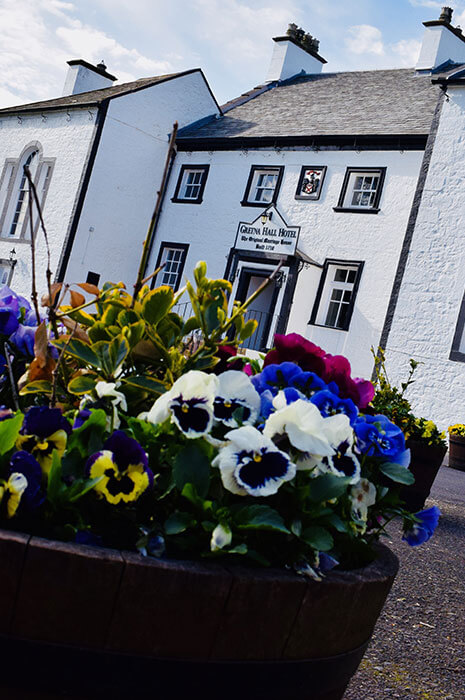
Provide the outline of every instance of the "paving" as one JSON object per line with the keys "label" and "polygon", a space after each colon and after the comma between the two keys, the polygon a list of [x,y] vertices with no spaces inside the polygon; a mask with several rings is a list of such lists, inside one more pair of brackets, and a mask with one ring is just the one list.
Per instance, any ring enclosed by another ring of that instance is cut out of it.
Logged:
{"label": "paving", "polygon": [[402,541],[399,525],[391,526],[386,542],[400,558],[400,569],[377,625],[369,648],[358,670],[344,695],[344,700],[390,700],[398,697],[404,700],[465,700],[465,472],[449,468],[446,460],[439,472],[425,507],[436,505],[441,509],[442,516],[434,537],[422,546],[412,548]]}

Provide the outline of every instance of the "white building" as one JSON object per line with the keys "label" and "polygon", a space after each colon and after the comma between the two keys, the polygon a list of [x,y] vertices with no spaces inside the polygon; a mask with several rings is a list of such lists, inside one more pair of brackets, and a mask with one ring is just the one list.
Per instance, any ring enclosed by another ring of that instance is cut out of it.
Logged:
{"label": "white building", "polygon": [[[132,285],[167,154],[169,133],[176,119],[181,127],[146,274],[165,262],[156,282],[179,287],[199,259],[206,259],[210,276],[225,276],[233,282],[232,299],[245,299],[282,260],[282,272],[249,312],[260,322],[250,347],[270,347],[275,332],[299,332],[330,352],[348,355],[355,375],[370,376],[373,366],[370,346],[386,346],[391,380],[403,380],[411,356],[423,362],[408,395],[417,413],[436,419],[441,425],[465,420],[464,391],[465,330],[465,241],[460,229],[465,213],[465,193],[463,168],[465,113],[465,37],[451,22],[452,11],[445,7],[439,19],[425,24],[425,36],[416,69],[325,73],[317,42],[292,26],[290,35],[275,38],[275,52],[265,83],[219,109],[200,70],[111,87],[92,84],[92,91],[0,111],[0,156],[5,162],[0,188],[0,255],[7,275],[12,242],[19,257],[12,286],[29,283],[27,227],[13,227],[15,210],[24,218],[21,196],[20,165],[37,149],[36,177],[52,244],[52,266],[58,267],[58,279],[70,281],[120,279]],[[73,61],[70,68],[95,79],[104,69]],[[81,89],[76,73],[66,92]]]}
{"label": "white building", "polygon": [[[23,164],[29,164],[41,200],[51,249],[51,269],[56,272],[58,280],[102,282],[110,278],[124,281],[129,287],[134,284],[143,243],[151,217],[165,162],[168,137],[177,119],[181,128],[206,116],[219,114],[219,109],[201,70],[197,69],[175,74],[142,79],[126,84],[113,86],[114,77],[101,65],[96,67],[84,61],[71,61],[63,95],[59,98],[0,110],[0,282],[9,281],[27,297],[31,289],[31,254],[27,186],[23,173]],[[35,219],[38,289],[45,292],[46,247]]]}

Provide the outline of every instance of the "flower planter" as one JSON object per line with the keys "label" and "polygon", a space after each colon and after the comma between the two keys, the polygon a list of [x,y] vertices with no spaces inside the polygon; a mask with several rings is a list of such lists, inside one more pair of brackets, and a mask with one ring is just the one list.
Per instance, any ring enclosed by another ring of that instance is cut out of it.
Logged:
{"label": "flower planter", "polygon": [[424,506],[426,500],[430,493],[434,481],[447,451],[447,447],[428,445],[424,442],[409,439],[406,446],[411,449],[411,460],[409,469],[413,474],[415,478],[415,483],[404,488],[401,494],[406,504],[408,509],[414,512],[421,510]]}
{"label": "flower planter", "polygon": [[136,554],[57,542],[0,530],[0,627],[3,668],[8,670],[0,682],[1,696],[14,699],[74,697],[82,700],[95,697],[157,697],[175,700],[187,697],[266,698],[270,700],[299,697],[305,700],[340,700],[363,655],[398,568],[397,558],[386,546],[379,546],[377,559],[367,567],[349,572],[331,571],[321,583],[284,571],[240,568],[225,565],[145,559]]}
{"label": "flower planter", "polygon": [[449,434],[449,467],[463,471],[465,471],[465,437],[463,436],[453,434]]}

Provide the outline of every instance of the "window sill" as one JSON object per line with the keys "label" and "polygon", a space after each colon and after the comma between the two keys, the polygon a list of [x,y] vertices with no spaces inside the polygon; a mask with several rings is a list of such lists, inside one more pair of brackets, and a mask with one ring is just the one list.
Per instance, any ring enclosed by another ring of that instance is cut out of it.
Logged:
{"label": "window sill", "polygon": [[333,207],[333,211],[340,213],[345,213],[368,214],[377,214],[380,210],[380,208],[365,208],[367,209],[359,208],[361,209],[355,208],[337,207]]}
{"label": "window sill", "polygon": [[3,242],[7,242],[7,241],[15,245],[18,244],[26,244],[30,245],[30,242],[31,244],[30,238],[21,238],[13,236],[8,236],[0,234],[0,241]]}
{"label": "window sill", "polygon": [[202,204],[202,198],[194,200],[195,199],[183,199],[175,197],[171,197],[171,202],[176,203],[198,204]]}
{"label": "window sill", "polygon": [[310,325],[315,327],[324,328],[330,330],[337,331],[348,332],[349,328],[340,328],[332,326],[327,326],[327,325],[309,321],[307,325]]}
{"label": "window sill", "polygon": [[243,200],[240,202],[241,206],[254,207],[259,207],[263,209],[265,209],[274,204],[275,204],[275,199],[270,202],[252,202]]}

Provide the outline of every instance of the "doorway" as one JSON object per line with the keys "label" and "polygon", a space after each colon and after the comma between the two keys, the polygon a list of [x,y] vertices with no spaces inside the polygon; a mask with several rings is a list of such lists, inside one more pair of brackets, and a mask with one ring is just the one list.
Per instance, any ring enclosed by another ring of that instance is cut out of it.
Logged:
{"label": "doorway", "polygon": [[[256,320],[258,324],[256,331],[251,337],[242,343],[243,348],[259,351],[267,349],[269,345],[270,333],[275,330],[279,317],[277,311],[276,304],[280,288],[275,278],[268,286],[252,303],[246,312],[244,317],[245,321],[252,319]],[[235,300],[243,302],[252,295],[269,276],[272,269],[242,268],[241,270]]]}

